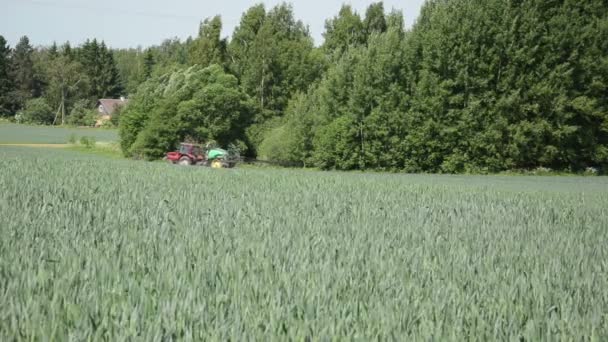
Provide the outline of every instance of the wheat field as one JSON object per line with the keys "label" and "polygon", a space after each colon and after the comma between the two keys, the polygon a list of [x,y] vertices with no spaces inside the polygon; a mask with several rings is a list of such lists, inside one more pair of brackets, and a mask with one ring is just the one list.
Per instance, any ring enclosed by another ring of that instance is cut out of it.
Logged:
{"label": "wheat field", "polygon": [[2,147],[0,155],[0,341],[25,340],[141,340],[279,340],[283,341],[368,340],[577,340],[606,341],[608,337],[608,179],[603,177],[537,177],[408,175],[245,169],[217,170],[103,158],[61,150]]}

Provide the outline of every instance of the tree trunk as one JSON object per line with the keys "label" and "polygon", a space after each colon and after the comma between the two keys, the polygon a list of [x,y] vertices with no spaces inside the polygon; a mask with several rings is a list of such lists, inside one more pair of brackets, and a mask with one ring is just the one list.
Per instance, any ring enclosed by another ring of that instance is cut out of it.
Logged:
{"label": "tree trunk", "polygon": [[65,91],[66,90],[62,89],[61,110],[62,112],[61,123],[62,127],[65,123]]}

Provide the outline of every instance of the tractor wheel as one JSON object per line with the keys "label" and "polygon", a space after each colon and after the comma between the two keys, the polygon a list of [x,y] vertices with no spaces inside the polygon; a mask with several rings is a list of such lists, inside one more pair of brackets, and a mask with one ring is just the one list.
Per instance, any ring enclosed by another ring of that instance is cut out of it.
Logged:
{"label": "tractor wheel", "polygon": [[191,162],[190,158],[183,156],[185,157],[180,158],[178,164],[178,165],[187,166],[191,165],[192,164],[192,160]]}
{"label": "tractor wheel", "polygon": [[211,167],[214,168],[223,168],[223,164],[221,160],[217,159],[211,162]]}

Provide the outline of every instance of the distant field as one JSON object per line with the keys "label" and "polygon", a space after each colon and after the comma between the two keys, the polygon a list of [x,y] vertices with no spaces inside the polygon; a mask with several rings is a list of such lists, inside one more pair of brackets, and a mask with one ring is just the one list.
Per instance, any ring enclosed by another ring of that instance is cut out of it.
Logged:
{"label": "distant field", "polygon": [[487,341],[608,340],[608,177],[537,177],[404,175],[245,169],[218,170],[125,160],[112,160],[62,149],[0,147],[0,340],[142,340],[303,341],[312,340]]}
{"label": "distant field", "polygon": [[66,144],[73,133],[79,138],[82,136],[94,137],[98,141],[110,142],[118,140],[117,130],[90,128],[74,128],[62,127],[42,126],[24,125],[9,123],[4,123],[0,122],[0,144]]}

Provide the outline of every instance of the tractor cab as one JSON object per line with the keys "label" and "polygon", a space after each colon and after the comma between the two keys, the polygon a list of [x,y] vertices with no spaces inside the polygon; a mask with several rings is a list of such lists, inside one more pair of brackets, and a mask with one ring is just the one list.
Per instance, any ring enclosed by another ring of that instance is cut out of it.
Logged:
{"label": "tractor cab", "polygon": [[202,148],[200,145],[185,143],[181,143],[180,146],[179,152],[183,155],[203,156]]}
{"label": "tractor cab", "polygon": [[182,165],[198,165],[204,163],[206,159],[206,157],[201,146],[196,144],[186,143],[181,143],[178,151],[170,152],[167,153],[165,159],[172,163]]}

